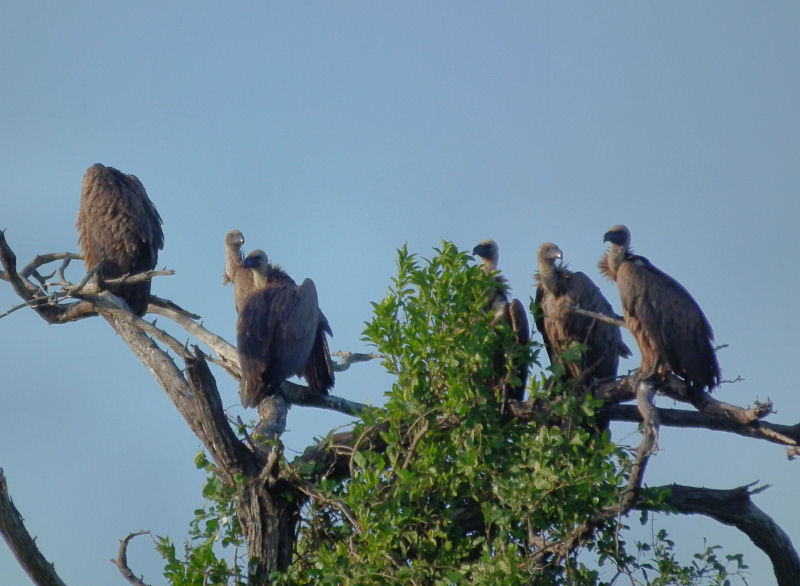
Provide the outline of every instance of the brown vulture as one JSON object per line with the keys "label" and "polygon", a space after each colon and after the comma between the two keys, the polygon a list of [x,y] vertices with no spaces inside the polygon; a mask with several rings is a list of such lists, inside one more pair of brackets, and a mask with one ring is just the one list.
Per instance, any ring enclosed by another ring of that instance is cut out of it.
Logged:
{"label": "brown vulture", "polygon": [[311,392],[325,395],[334,384],[334,376],[326,336],[332,334],[329,324],[319,307],[316,289],[312,280],[306,278],[299,287],[278,265],[270,264],[266,254],[260,250],[254,250],[244,260],[243,267],[253,269],[256,289],[246,300],[238,318],[237,331],[238,352],[242,374],[239,392],[244,407],[256,407],[262,399],[275,393],[283,381],[295,374],[305,378]]}
{"label": "brown vulture", "polygon": [[[101,286],[104,279],[111,279],[155,269],[159,249],[163,248],[162,220],[137,177],[98,163],[88,169],[83,178],[77,225],[79,241],[87,268],[91,269],[100,264],[98,275]],[[144,282],[119,286],[113,289],[113,293],[125,300],[133,312],[140,316],[146,312],[151,285],[149,280]]]}
{"label": "brown vulture", "polygon": [[223,285],[232,283],[234,290],[234,301],[237,314],[241,313],[245,301],[250,294],[256,290],[254,271],[243,267],[243,256],[241,250],[244,240],[242,233],[238,230],[234,229],[226,233],[225,238],[226,263],[225,268],[225,275],[223,281]]}
{"label": "brown vulture", "polygon": [[688,292],[675,280],[652,265],[646,258],[633,254],[630,248],[630,232],[624,225],[617,225],[604,234],[604,240],[611,243],[607,254],[602,257],[599,266],[601,272],[610,279],[616,281],[619,289],[626,325],[638,344],[642,360],[640,370],[647,377],[657,375],[662,378],[671,371],[685,380],[692,390],[701,391],[705,388],[711,389],[719,384],[721,375],[712,343],[713,332],[701,309]]}
{"label": "brown vulture", "polygon": [[575,379],[585,376],[590,380],[616,377],[620,356],[630,356],[630,350],[622,341],[621,334],[618,327],[571,311],[576,306],[586,310],[611,316],[615,316],[610,304],[590,278],[583,273],[571,271],[561,264],[556,265],[555,261],[563,258],[562,251],[554,243],[544,243],[537,249],[538,272],[535,276],[537,287],[535,300],[539,308],[536,318],[536,325],[543,338],[552,365],[560,361],[559,356],[572,344],[576,342],[587,346],[579,362],[563,362],[567,377]]}
{"label": "brown vulture", "polygon": [[[497,266],[499,258],[499,248],[495,241],[488,238],[478,243],[473,249],[473,254],[481,257],[481,268],[487,275],[491,275],[502,286],[492,290],[490,299],[487,305],[487,310],[493,314],[492,324],[496,325],[502,320],[509,324],[514,335],[514,342],[520,346],[527,344],[530,339],[530,331],[526,312],[523,305],[518,299],[508,300],[506,279],[497,273]],[[516,369],[515,376],[520,382],[516,384],[503,384],[503,390],[506,397],[515,399],[519,401],[523,399],[527,376],[527,364],[521,363]],[[495,358],[496,371],[504,367],[504,358],[501,352]]]}

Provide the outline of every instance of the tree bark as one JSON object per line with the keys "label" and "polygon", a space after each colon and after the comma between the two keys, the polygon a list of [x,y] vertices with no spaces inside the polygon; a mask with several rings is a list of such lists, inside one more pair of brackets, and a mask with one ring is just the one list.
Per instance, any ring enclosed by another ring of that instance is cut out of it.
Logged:
{"label": "tree bark", "polygon": [[33,581],[40,586],[65,586],[64,583],[56,573],[53,565],[47,561],[38,549],[34,540],[26,530],[21,515],[13,504],[8,493],[5,476],[0,468],[0,530],[9,547],[21,566]]}
{"label": "tree bark", "polygon": [[306,499],[286,481],[280,481],[269,487],[262,477],[251,480],[239,493],[236,510],[245,535],[249,561],[248,570],[250,586],[258,586],[269,583],[269,577],[272,572],[288,570],[292,562],[296,531],[296,526],[300,518],[300,508]]}

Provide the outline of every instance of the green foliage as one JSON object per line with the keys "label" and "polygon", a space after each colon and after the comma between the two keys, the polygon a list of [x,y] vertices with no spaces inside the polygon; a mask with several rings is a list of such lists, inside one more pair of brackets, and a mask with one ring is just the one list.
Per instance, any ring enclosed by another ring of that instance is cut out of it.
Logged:
{"label": "green foliage", "polygon": [[741,582],[747,584],[742,574],[748,567],[744,562],[742,554],[724,555],[724,563],[719,554],[720,546],[706,546],[705,550],[694,555],[690,564],[685,566],[678,562],[675,552],[675,544],[663,529],[654,534],[652,543],[637,542],[636,546],[640,557],[649,555],[650,559],[637,565],[648,585],[656,586],[666,586],[679,585],[683,586],[700,585],[728,586],[732,585],[731,578],[737,578]]}
{"label": "green foliage", "polygon": [[[224,485],[218,477],[216,468],[201,450],[195,457],[195,464],[198,469],[205,471],[208,475],[202,492],[205,499],[204,506],[194,511],[194,517],[189,526],[190,543],[186,543],[183,560],[177,557],[175,546],[168,537],[157,537],[157,549],[165,560],[164,576],[175,586],[202,586],[208,584],[221,584],[238,586],[246,584],[239,553],[245,550],[242,531],[235,513],[234,501],[237,487]],[[220,547],[225,549],[233,546],[234,552],[232,562],[216,555]]]}
{"label": "green foliage", "polygon": [[[516,348],[507,325],[493,326],[485,307],[493,289],[504,286],[475,266],[470,256],[445,242],[430,261],[422,261],[403,248],[398,255],[398,273],[385,299],[375,305],[375,318],[365,327],[365,335],[384,358],[384,367],[397,378],[384,409],[370,412],[355,432],[364,435],[381,426],[386,452],[356,451],[352,459],[352,478],[325,482],[322,491],[351,513],[346,516],[334,506],[315,505],[310,510],[298,544],[298,562],[284,579],[293,583],[521,583],[572,583],[593,573],[574,560],[554,560],[548,567],[533,569],[532,556],[539,542],[565,537],[599,508],[617,503],[619,487],[625,485],[627,456],[593,428],[593,399],[564,389],[545,378],[531,383],[529,392],[554,403],[553,411],[536,426],[501,416],[497,384],[507,373],[498,371],[497,355],[511,357],[499,362],[507,368],[519,356],[533,363],[538,347]],[[619,557],[601,538],[597,543],[607,557]],[[615,521],[604,529],[613,533]]]}

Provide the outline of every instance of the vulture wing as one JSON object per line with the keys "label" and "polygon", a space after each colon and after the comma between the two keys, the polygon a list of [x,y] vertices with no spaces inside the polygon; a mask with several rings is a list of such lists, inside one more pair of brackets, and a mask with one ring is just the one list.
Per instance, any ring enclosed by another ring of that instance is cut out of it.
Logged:
{"label": "vulture wing", "polygon": [[249,407],[256,406],[263,396],[270,395],[290,376],[303,373],[316,338],[320,322],[320,314],[314,281],[307,279],[298,287],[285,283],[276,283],[252,294],[247,300],[237,323],[237,337],[242,377],[240,387],[240,397],[244,406]]}
{"label": "vulture wing", "polygon": [[552,341],[548,333],[547,321],[545,315],[545,304],[550,305],[550,298],[552,295],[545,291],[543,286],[539,284],[536,289],[535,301],[536,305],[535,322],[537,329],[541,335],[551,364],[555,363],[556,358],[558,351],[554,349]]}
{"label": "vulture wing", "polygon": [[712,343],[713,332],[701,309],[688,292],[676,281],[652,265],[644,257],[632,256],[618,269],[617,280],[628,327],[636,339],[642,353],[642,368],[652,374],[661,367],[675,372],[695,388],[712,388],[719,383],[721,376]]}
{"label": "vulture wing", "polygon": [[[630,349],[623,343],[620,329],[613,325],[582,315],[571,313],[565,323],[569,337],[587,346],[583,361],[583,369],[590,369],[591,376],[595,378],[611,378],[617,375],[619,356],[630,356]],[[592,280],[582,272],[573,272],[565,280],[565,292],[578,307],[611,317],[615,316],[613,308]]]}
{"label": "vulture wing", "polygon": [[[101,278],[109,279],[153,269],[157,262],[158,250],[163,248],[162,220],[138,178],[98,163],[89,168],[83,178],[80,206],[77,223],[80,244],[85,258],[85,264],[90,269],[101,263],[99,274]],[[119,287],[113,292],[124,299],[135,313],[143,316],[147,307],[150,289],[150,281]]]}
{"label": "vulture wing", "polygon": [[310,389],[315,392],[323,394],[328,394],[328,390],[334,386],[335,379],[326,334],[332,335],[332,331],[326,317],[320,312],[320,317],[313,346],[310,355],[303,372],[303,376],[307,382]]}
{"label": "vulture wing", "polygon": [[[506,317],[514,334],[514,340],[516,345],[520,346],[528,343],[530,339],[530,330],[526,312],[523,305],[519,300],[515,298],[506,307]],[[507,397],[521,401],[523,400],[527,377],[527,365],[522,361],[522,363],[515,365],[515,378],[519,380],[519,383],[508,383],[506,390]]]}

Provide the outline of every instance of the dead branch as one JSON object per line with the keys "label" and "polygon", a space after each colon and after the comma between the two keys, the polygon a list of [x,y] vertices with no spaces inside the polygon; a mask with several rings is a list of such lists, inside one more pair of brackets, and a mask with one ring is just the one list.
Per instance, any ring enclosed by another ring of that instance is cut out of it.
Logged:
{"label": "dead branch", "polygon": [[43,586],[66,586],[55,571],[53,564],[47,561],[37,547],[35,541],[30,535],[24,525],[21,515],[14,505],[8,492],[6,480],[1,468],[0,471],[0,531],[16,559],[35,584]]}
{"label": "dead branch", "polygon": [[194,353],[184,357],[187,379],[192,392],[194,404],[199,416],[199,425],[202,433],[197,434],[214,460],[221,468],[227,480],[232,482],[236,474],[257,475],[263,464],[254,451],[250,450],[236,435],[228,423],[214,377],[210,371],[201,350],[194,345]]}
{"label": "dead branch", "polygon": [[[657,408],[658,415],[662,425],[673,427],[705,429],[716,431],[722,431],[793,447],[800,445],[800,427],[772,423],[765,421],[759,421],[749,424],[744,424],[731,420],[722,419],[693,411],[675,409]],[[625,405],[606,405],[599,410],[598,414],[611,420],[619,421],[638,422],[642,421],[641,416],[635,406]]]}
{"label": "dead branch", "polygon": [[83,256],[79,254],[70,252],[64,252],[62,253],[55,253],[37,254],[31,262],[20,271],[20,276],[27,279],[36,272],[37,269],[42,266],[58,260],[68,261],[73,260],[83,260]]}
{"label": "dead branch", "polygon": [[623,328],[626,327],[624,320],[618,316],[613,317],[600,313],[580,308],[578,305],[574,305],[571,310],[576,313],[592,318],[599,321]]}
{"label": "dead branch", "polygon": [[333,362],[332,365],[335,371],[339,372],[347,370],[352,364],[369,361],[375,359],[380,358],[380,355],[376,354],[357,353],[346,351],[337,351],[331,356],[341,357],[342,361],[339,363]]}
{"label": "dead branch", "polygon": [[296,384],[289,381],[284,381],[281,386],[281,393],[288,402],[293,404],[316,407],[336,411],[350,415],[357,416],[364,410],[369,407],[364,404],[347,400],[341,397],[330,395],[321,395],[312,391],[306,386]]}
{"label": "dead branch", "polygon": [[154,313],[167,317],[210,348],[219,357],[219,361],[214,361],[230,374],[237,382],[241,375],[237,349],[221,337],[209,331],[196,321],[189,312],[169,306],[171,302],[159,299],[157,303],[150,302],[148,310]]}
{"label": "dead branch", "polygon": [[[701,514],[712,518],[722,523],[735,527],[747,535],[771,560],[779,586],[795,586],[800,575],[800,559],[789,537],[774,520],[753,503],[750,496],[763,490],[767,487],[753,488],[753,484],[728,490],[723,490],[685,486],[674,484],[661,487],[651,487],[651,491],[668,491],[669,495],[664,501],[667,506],[677,512],[684,514]],[[658,510],[657,506],[644,502],[636,506],[643,510]]]}
{"label": "dead branch", "polygon": [[128,566],[127,559],[127,548],[129,543],[133,538],[141,535],[150,534],[150,531],[138,531],[140,532],[129,533],[126,537],[121,540],[117,559],[112,559],[110,562],[117,566],[123,576],[128,582],[137,586],[149,586],[135,575]]}

